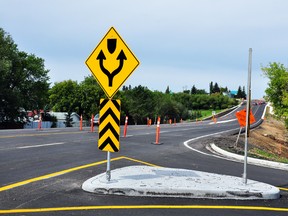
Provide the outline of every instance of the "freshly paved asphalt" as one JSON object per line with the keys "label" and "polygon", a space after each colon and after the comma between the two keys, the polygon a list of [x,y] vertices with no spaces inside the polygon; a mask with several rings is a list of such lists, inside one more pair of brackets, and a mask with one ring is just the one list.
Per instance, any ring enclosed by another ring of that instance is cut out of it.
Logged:
{"label": "freshly paved asphalt", "polygon": [[[82,183],[93,176],[105,172],[106,168],[106,152],[102,152],[97,149],[98,132],[90,133],[88,127],[81,131],[77,128],[67,129],[21,130],[0,130],[0,214],[8,215],[157,215],[227,215],[287,215],[288,207],[288,184],[287,171],[248,165],[248,178],[270,184],[281,188],[281,198],[277,200],[247,201],[195,199],[163,198],[134,197],[99,195],[84,192],[81,188]],[[230,131],[227,133],[235,133],[239,130],[238,121],[231,121],[226,123],[212,124],[208,122],[171,125],[161,125],[161,131],[160,140],[163,145],[151,145],[155,140],[155,126],[128,126],[127,138],[120,137],[120,152],[111,154],[112,158],[111,169],[119,168],[132,165],[156,165],[164,167],[189,169],[241,177],[243,170],[243,164],[236,162],[224,160],[211,156],[192,151],[183,145],[185,141],[210,134],[215,134],[211,137],[207,137],[190,141],[189,145],[198,150],[210,154],[205,148],[205,139],[212,139],[216,136],[222,136],[217,132]],[[261,118],[264,106],[254,106],[253,111],[257,120]],[[233,113],[217,121],[229,120],[236,117]]]}

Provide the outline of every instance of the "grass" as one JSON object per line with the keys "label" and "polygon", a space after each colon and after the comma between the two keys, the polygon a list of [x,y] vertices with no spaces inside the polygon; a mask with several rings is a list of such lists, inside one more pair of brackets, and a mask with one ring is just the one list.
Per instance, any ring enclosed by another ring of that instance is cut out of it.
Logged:
{"label": "grass", "polygon": [[254,148],[250,150],[250,153],[255,156],[258,157],[265,159],[266,159],[278,162],[284,163],[288,163],[288,158],[285,158],[278,155],[267,152],[263,150],[256,148]]}
{"label": "grass", "polygon": [[[199,109],[201,110],[193,110],[192,113],[197,112],[201,112],[201,116],[202,115],[199,119],[198,117],[198,120],[201,120],[208,117],[212,116],[212,111],[215,111],[216,114],[225,110],[226,109],[217,109],[215,110],[211,109],[207,110],[203,110]],[[190,119],[190,121],[197,120],[193,118],[194,119]]]}
{"label": "grass", "polygon": [[211,116],[212,116],[212,111],[215,111],[216,113],[216,114],[222,111],[225,111],[221,109],[215,110],[210,109],[208,110],[199,110],[202,114],[202,115],[201,119]]}

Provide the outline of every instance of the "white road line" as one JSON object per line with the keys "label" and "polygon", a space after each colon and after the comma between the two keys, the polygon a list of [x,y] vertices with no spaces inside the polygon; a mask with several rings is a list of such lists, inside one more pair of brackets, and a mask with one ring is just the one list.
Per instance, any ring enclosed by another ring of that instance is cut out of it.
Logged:
{"label": "white road line", "polygon": [[224,133],[230,132],[236,129],[231,129],[229,130],[223,131],[214,133],[201,136],[194,138],[188,140],[183,143],[185,147],[190,148],[188,149],[192,149],[191,150],[204,155],[215,157],[223,159],[223,157],[219,157],[219,156],[203,152],[194,148],[189,145],[190,142],[200,139],[205,138],[211,136],[218,135]]}
{"label": "white road line", "polygon": [[61,143],[57,143],[43,144],[39,145],[27,146],[17,147],[17,149],[26,149],[33,148],[44,147],[48,146],[61,145],[66,143],[64,142],[59,142]]}

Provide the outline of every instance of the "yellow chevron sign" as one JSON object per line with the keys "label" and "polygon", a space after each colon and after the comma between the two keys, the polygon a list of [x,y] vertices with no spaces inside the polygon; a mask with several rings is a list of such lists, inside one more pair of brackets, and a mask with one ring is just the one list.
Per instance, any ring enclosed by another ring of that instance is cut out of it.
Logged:
{"label": "yellow chevron sign", "polygon": [[116,152],[118,152],[120,148],[120,144],[119,140],[120,134],[120,104],[121,104],[120,100],[102,99],[100,101],[100,112],[99,114],[100,116],[99,133],[98,148],[103,151]]}

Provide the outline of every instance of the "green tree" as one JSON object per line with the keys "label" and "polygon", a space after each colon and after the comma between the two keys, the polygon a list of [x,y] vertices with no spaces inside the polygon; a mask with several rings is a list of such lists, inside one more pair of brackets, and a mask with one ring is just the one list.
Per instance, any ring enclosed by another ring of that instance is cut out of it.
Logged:
{"label": "green tree", "polygon": [[[79,85],[79,97],[80,107],[79,112],[80,116],[82,114],[84,119],[88,119],[91,118],[92,113],[94,115],[100,112],[100,99],[102,98],[106,98],[105,94],[104,92],[95,79],[91,74],[91,76],[85,77],[85,78]],[[125,86],[125,92],[127,88],[127,92],[128,91],[128,87],[126,88]]]}
{"label": "green tree", "polygon": [[58,112],[65,112],[70,113],[75,112],[79,113],[81,103],[80,102],[79,86],[77,82],[71,80],[67,80],[62,82],[56,83],[55,84],[49,91],[50,96],[49,97],[51,106],[53,111]]}
{"label": "green tree", "polygon": [[275,115],[279,117],[284,119],[286,128],[288,129],[288,72],[286,68],[285,68],[283,64],[277,63],[273,62],[275,63],[271,63],[266,67],[262,67],[262,70],[265,76],[269,79],[268,86],[268,87],[265,92],[266,92],[268,100],[272,103],[275,111]]}
{"label": "green tree", "polygon": [[213,93],[220,93],[220,88],[217,82],[216,82],[213,88]]}
{"label": "green tree", "polygon": [[168,85],[165,92],[166,94],[170,94],[170,89]]}
{"label": "green tree", "polygon": [[127,109],[126,114],[132,117],[134,121],[135,124],[141,124],[145,122],[147,117],[151,116],[152,118],[155,105],[155,102],[153,98],[153,93],[146,87],[139,85],[131,90],[124,92],[126,93],[127,101],[126,100],[128,111]]}
{"label": "green tree", "polygon": [[171,99],[171,97],[164,97],[161,104],[160,111],[160,116],[164,118],[164,121],[168,122],[166,121],[169,119],[175,119],[173,118],[179,119],[179,117],[180,109],[179,111],[180,105],[181,103],[176,102],[176,101]]}
{"label": "green tree", "polygon": [[19,120],[20,114],[20,110],[39,109],[43,109],[48,100],[49,79],[48,74],[49,71],[45,69],[44,60],[32,54],[28,54],[22,51],[19,51],[11,36],[2,29],[0,27],[0,90],[0,122],[14,122]]}
{"label": "green tree", "polygon": [[204,90],[206,89],[197,89],[196,94],[206,94],[208,93]]}
{"label": "green tree", "polygon": [[245,86],[243,86],[242,89],[242,98],[246,99],[246,97]]}
{"label": "green tree", "polygon": [[224,87],[220,87],[220,93],[222,94],[223,93],[227,93],[228,91],[227,85],[224,89]]}
{"label": "green tree", "polygon": [[65,122],[64,123],[66,127],[72,127],[73,125],[73,117],[72,119],[71,114],[73,113],[69,112],[65,115]]}
{"label": "green tree", "polygon": [[197,94],[197,87],[196,89],[195,85],[193,85],[191,90],[191,94]]}
{"label": "green tree", "polygon": [[240,85],[238,88],[238,90],[236,96],[236,98],[243,98],[243,93]]}
{"label": "green tree", "polygon": [[210,95],[214,93],[215,93],[214,90],[214,86],[212,80],[209,85],[209,91]]}

